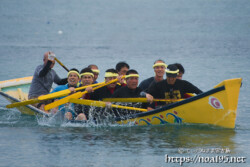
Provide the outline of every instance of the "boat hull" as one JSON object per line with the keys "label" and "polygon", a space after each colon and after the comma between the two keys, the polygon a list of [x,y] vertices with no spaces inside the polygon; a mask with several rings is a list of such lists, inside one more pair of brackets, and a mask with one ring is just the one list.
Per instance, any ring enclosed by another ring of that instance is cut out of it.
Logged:
{"label": "boat hull", "polygon": [[[3,81],[0,82],[0,95],[1,95],[11,103],[19,102],[24,100],[28,100],[28,92],[32,79],[32,77],[27,77],[23,78],[20,78],[11,80]],[[21,106],[16,108],[23,114],[30,115],[40,115],[49,116],[49,114],[43,111],[38,109],[35,107],[31,105],[27,105],[25,106]]]}
{"label": "boat hull", "polygon": [[[240,78],[236,78],[223,81],[211,90],[198,95],[157,109],[128,116],[129,117],[119,117],[115,118],[115,123],[122,124],[147,125],[174,124],[205,124],[218,126],[228,128],[234,128],[237,112],[237,108],[239,95],[242,79]],[[1,89],[0,94],[12,103],[27,100],[28,89],[31,83],[32,77],[26,77],[13,80],[3,81],[0,82],[0,87]],[[30,105],[18,107],[17,108],[22,114],[35,115],[40,114],[38,115],[50,116],[49,114]]]}
{"label": "boat hull", "polygon": [[234,128],[237,112],[237,107],[240,88],[242,79],[240,77],[235,79],[225,80],[213,89],[209,91],[193,97],[184,100],[179,102],[174,103],[164,107],[147,112],[133,115],[127,118],[117,118],[116,122],[120,124],[127,124],[132,122],[136,125],[154,125],[174,123],[177,124],[182,124],[186,123],[193,124],[206,124],[218,126],[228,128]]}

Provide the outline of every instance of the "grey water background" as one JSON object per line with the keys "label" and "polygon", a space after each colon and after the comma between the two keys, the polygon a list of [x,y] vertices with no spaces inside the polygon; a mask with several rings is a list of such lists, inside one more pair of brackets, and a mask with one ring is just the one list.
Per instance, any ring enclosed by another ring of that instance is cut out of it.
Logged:
{"label": "grey water background", "polygon": [[[221,155],[226,155],[238,157],[246,157],[246,163],[201,163],[195,164],[187,163],[182,166],[249,166],[250,150],[249,105],[250,93],[249,89],[250,55],[250,1],[246,0],[91,0],[55,0],[51,1],[13,0],[1,0],[0,5],[0,81],[4,80],[28,76],[32,75],[37,65],[42,64],[42,55],[49,50],[53,50],[60,61],[67,67],[81,69],[92,63],[97,64],[101,71],[98,81],[103,81],[104,71],[109,68],[114,68],[116,63],[120,61],[125,61],[140,73],[140,81],[154,75],[152,67],[154,61],[160,58],[168,64],[177,62],[182,63],[186,71],[183,79],[190,81],[204,91],[209,90],[214,86],[226,79],[243,77],[243,84],[240,92],[236,125],[236,129],[226,129],[204,125],[173,125],[137,127],[133,126],[100,126],[67,124],[55,125],[32,116],[23,116],[15,109],[6,109],[5,105],[9,103],[0,96],[0,166],[49,166],[53,167],[66,166],[149,166],[181,166],[177,163],[165,163],[165,155],[181,157],[191,157],[197,154],[210,157]],[[231,154],[221,154],[211,153],[205,154],[196,152],[202,149],[213,149],[216,148],[230,148]],[[58,63],[54,68],[61,77],[66,77],[67,73]],[[178,151],[182,148],[187,152],[182,154]]]}

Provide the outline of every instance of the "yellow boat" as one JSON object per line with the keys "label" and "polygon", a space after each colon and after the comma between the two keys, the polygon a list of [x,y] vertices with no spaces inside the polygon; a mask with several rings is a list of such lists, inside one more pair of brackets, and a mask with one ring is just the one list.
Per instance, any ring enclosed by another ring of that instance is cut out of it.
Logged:
{"label": "yellow boat", "polygon": [[133,115],[128,118],[116,118],[116,122],[120,124],[127,124],[133,122],[137,125],[155,125],[173,123],[184,124],[182,123],[197,124],[208,124],[228,128],[234,128],[237,112],[238,98],[242,80],[241,78],[237,78],[233,79],[225,80],[216,86],[211,90],[198,95],[169,105],[164,107],[146,112]]}
{"label": "yellow boat", "polygon": [[[218,126],[228,128],[234,128],[237,112],[238,99],[242,80],[241,78],[236,78],[234,79],[225,80],[219,84],[209,91],[203,93],[199,95],[177,102],[176,102],[164,107],[146,112],[135,114],[128,117],[122,118],[118,117],[115,119],[116,123],[121,124],[149,125],[170,124],[168,123],[181,124],[206,124]],[[4,81],[0,81],[0,94],[12,103],[27,100],[28,91],[33,77],[26,77],[10,80]],[[49,116],[49,114],[32,106],[31,104],[26,106],[16,107],[23,114],[34,115],[38,114],[46,116]]]}

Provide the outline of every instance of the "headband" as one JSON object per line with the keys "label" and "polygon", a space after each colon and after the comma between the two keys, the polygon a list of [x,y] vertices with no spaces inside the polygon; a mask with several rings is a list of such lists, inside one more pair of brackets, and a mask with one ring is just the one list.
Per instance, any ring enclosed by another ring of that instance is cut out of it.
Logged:
{"label": "headband", "polygon": [[90,72],[84,72],[86,73],[81,73],[80,75],[81,77],[85,75],[92,75],[90,76],[94,77],[94,74]]}
{"label": "headband", "polygon": [[138,77],[139,79],[139,75],[137,74],[128,74],[130,75],[126,75],[125,78],[134,77]]}
{"label": "headband", "polygon": [[173,74],[178,74],[179,70],[178,68],[176,71],[171,71],[167,69],[166,71],[165,69],[166,73]]}
{"label": "headband", "polygon": [[157,63],[153,65],[153,68],[157,66],[165,66],[166,69],[167,67],[168,66],[164,63]]}
{"label": "headband", "polygon": [[72,70],[70,71],[69,71],[67,76],[68,78],[71,73],[76,73],[80,79],[80,76],[78,72],[73,70]]}
{"label": "headband", "polygon": [[100,70],[96,69],[91,69],[92,71],[99,74],[100,72]]}
{"label": "headband", "polygon": [[107,72],[105,73],[105,77],[117,77],[119,75],[117,73]]}

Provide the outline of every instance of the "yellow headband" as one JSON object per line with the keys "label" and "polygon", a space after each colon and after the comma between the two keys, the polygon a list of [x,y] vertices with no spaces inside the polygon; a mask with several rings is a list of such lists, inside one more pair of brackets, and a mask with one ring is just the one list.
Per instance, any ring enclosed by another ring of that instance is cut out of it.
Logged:
{"label": "yellow headband", "polygon": [[157,63],[153,65],[153,68],[157,66],[165,66],[166,69],[167,67],[168,66],[164,63]]}
{"label": "yellow headband", "polygon": [[71,71],[69,71],[67,76],[68,78],[71,73],[76,73],[80,79],[80,76],[78,72],[73,70]]}
{"label": "yellow headband", "polygon": [[138,77],[139,79],[139,75],[137,74],[129,74],[128,76],[127,74],[125,78],[134,77]]}
{"label": "yellow headband", "polygon": [[99,74],[100,72],[100,70],[96,69],[92,69],[92,71]]}
{"label": "yellow headband", "polygon": [[173,74],[178,74],[179,70],[178,68],[176,71],[171,71],[167,69],[166,71],[165,69],[166,73]]}
{"label": "yellow headband", "polygon": [[84,72],[86,73],[81,73],[80,75],[81,77],[85,75],[92,75],[90,76],[94,77],[94,74],[90,72]]}
{"label": "yellow headband", "polygon": [[119,75],[117,73],[107,72],[105,73],[105,77],[117,77]]}

